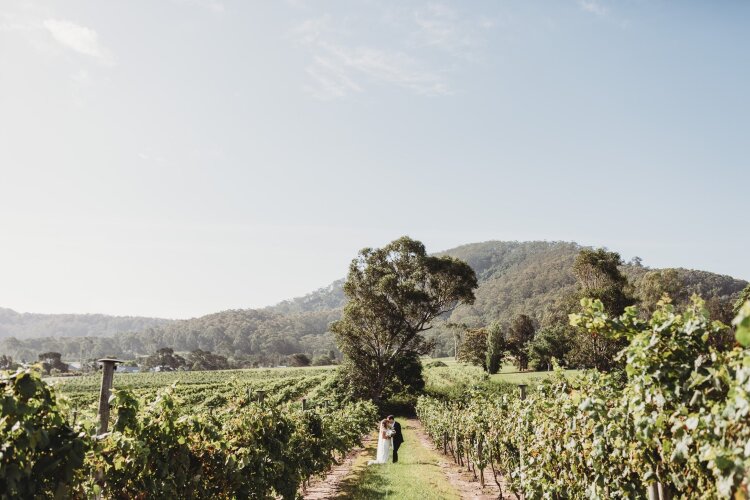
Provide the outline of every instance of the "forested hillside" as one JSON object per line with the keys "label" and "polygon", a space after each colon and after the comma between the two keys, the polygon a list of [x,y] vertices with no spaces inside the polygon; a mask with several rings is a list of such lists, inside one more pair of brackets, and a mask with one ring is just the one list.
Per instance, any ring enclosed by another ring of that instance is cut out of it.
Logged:
{"label": "forested hillside", "polygon": [[124,332],[140,331],[150,327],[168,324],[170,320],[157,318],[124,316],[111,316],[100,314],[54,314],[20,313],[10,309],[0,307],[0,338],[15,337],[19,339],[35,337],[73,337],[96,336],[108,336]]}
{"label": "forested hillside", "polygon": [[[193,319],[168,322],[143,318],[115,318],[93,315],[84,318],[97,318],[105,328],[76,329],[59,321],[73,315],[31,315],[48,319],[49,330],[45,331],[40,321],[31,329],[2,330],[4,323],[0,321],[0,336],[14,336],[0,341],[0,353],[9,354],[16,359],[35,359],[40,351],[60,351],[65,359],[111,355],[129,358],[154,352],[158,348],[167,346],[181,352],[200,348],[222,354],[242,363],[276,364],[289,354],[303,352],[312,356],[324,354],[335,347],[327,325],[340,317],[344,297],[341,280],[313,293],[263,309],[229,310]],[[445,321],[438,322],[427,334],[436,341],[435,355],[452,354],[452,333],[444,323],[462,323],[468,326],[484,326],[497,321],[505,325],[519,314],[526,314],[539,323],[543,321],[545,312],[575,290],[575,281],[571,267],[582,246],[568,242],[507,242],[493,241],[465,245],[440,253],[465,260],[476,272],[479,282],[474,305],[458,307]],[[693,292],[706,298],[711,312],[721,319],[748,282],[708,272],[681,269],[667,270],[648,269],[637,260],[620,267],[628,279],[633,295],[645,304],[655,302],[665,290],[679,302],[685,302]],[[44,338],[23,338],[47,332]],[[126,329],[131,332],[105,336]]]}

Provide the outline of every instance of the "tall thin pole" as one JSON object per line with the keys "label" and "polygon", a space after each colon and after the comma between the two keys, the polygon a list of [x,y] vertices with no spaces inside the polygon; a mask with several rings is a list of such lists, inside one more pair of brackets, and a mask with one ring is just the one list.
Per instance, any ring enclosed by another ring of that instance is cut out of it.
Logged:
{"label": "tall thin pole", "polygon": [[99,361],[102,365],[102,379],[99,402],[99,427],[98,434],[107,433],[110,413],[109,402],[110,392],[112,387],[114,371],[119,360],[111,359],[100,359]]}

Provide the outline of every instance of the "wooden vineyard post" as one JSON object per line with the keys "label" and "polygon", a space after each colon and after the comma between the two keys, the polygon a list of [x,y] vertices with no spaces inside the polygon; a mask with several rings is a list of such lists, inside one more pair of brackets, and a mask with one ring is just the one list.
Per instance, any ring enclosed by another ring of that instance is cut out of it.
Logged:
{"label": "wooden vineyard post", "polygon": [[109,402],[110,392],[112,387],[114,371],[117,363],[121,363],[121,360],[106,358],[98,360],[102,368],[102,381],[100,390],[99,407],[99,425],[98,434],[102,434],[107,433],[110,413]]}
{"label": "wooden vineyard post", "polygon": [[263,404],[265,399],[265,395],[266,391],[262,390],[256,390],[257,400],[259,403]]}
{"label": "wooden vineyard post", "polygon": [[[523,444],[519,448],[519,460],[522,477],[525,475],[524,469],[523,448]],[[526,394],[527,384],[519,384],[519,396],[522,401],[526,399]],[[522,490],[519,500],[525,500],[525,494]]]}
{"label": "wooden vineyard post", "polygon": [[671,490],[662,483],[660,482],[653,482],[648,487],[648,496],[649,500],[672,500],[672,495]]}
{"label": "wooden vineyard post", "polygon": [[307,410],[307,402],[306,398],[302,398],[302,410],[305,411]]}

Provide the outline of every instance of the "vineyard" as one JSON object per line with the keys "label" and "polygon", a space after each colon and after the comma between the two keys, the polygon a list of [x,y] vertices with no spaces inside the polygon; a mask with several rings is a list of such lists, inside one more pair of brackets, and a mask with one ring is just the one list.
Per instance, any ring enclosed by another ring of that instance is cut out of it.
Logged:
{"label": "vineyard", "polygon": [[[181,401],[181,410],[190,413],[211,411],[224,405],[231,400],[248,394],[255,395],[261,390],[275,404],[295,402],[304,397],[319,401],[323,396],[322,392],[335,372],[330,368],[278,368],[268,369],[181,372],[155,372],[115,374],[114,387],[118,389],[126,389],[139,398],[153,398],[159,388],[173,386],[173,395]],[[50,378],[44,379],[50,384],[70,403],[70,407],[77,412],[94,417],[96,413],[101,379],[101,375],[96,373],[79,377]]]}
{"label": "vineyard", "polygon": [[[516,395],[493,395],[480,390],[470,391],[459,399],[420,397],[416,410],[431,439],[458,463],[474,471],[481,481],[505,479],[513,492],[532,498],[671,498],[748,498],[750,461],[750,349],[737,348],[723,352],[715,349],[711,341],[727,327],[711,320],[699,300],[681,315],[669,304],[662,305],[648,322],[640,320],[632,308],[619,318],[608,317],[600,302],[586,301],[584,314],[572,316],[572,321],[593,334],[628,338],[629,344],[621,355],[626,374],[587,372],[571,378],[558,375],[542,383],[524,399]],[[738,336],[750,334],[750,305],[745,305],[745,316],[738,318]]]}
{"label": "vineyard", "polygon": [[[4,444],[0,459],[0,497],[89,497],[99,495],[109,498],[295,498],[299,490],[310,477],[328,470],[335,460],[356,445],[375,419],[375,408],[368,402],[342,404],[327,399],[325,388],[333,372],[325,369],[303,370],[260,370],[166,374],[125,374],[117,376],[110,403],[113,417],[111,432],[97,436],[95,420],[96,376],[55,381],[50,385],[31,370],[22,370],[0,377],[3,415],[0,425]],[[301,404],[303,395],[310,402],[304,410]],[[267,396],[259,402],[259,391],[266,391]]]}
{"label": "vineyard", "polygon": [[[711,320],[700,299],[682,312],[666,302],[646,322],[631,307],[620,317],[609,316],[601,302],[585,299],[583,313],[571,316],[571,322],[592,335],[627,339],[627,346],[618,357],[622,368],[609,373],[595,371],[541,373],[529,376],[508,371],[490,377],[480,369],[446,361],[424,361],[425,392],[416,402],[417,415],[434,445],[474,474],[482,485],[491,480],[509,493],[530,498],[748,498],[750,454],[750,348],[720,349],[715,341],[728,327]],[[337,401],[334,388],[336,371],[328,368],[116,374],[112,396],[110,433],[97,434],[96,415],[100,375],[42,380],[36,372],[27,369],[1,375],[3,448],[0,454],[0,498],[34,497],[173,498],[296,498],[310,478],[325,472],[370,431],[378,413],[373,403]],[[750,302],[736,320],[738,341],[750,345]],[[525,398],[508,379],[531,384]]]}

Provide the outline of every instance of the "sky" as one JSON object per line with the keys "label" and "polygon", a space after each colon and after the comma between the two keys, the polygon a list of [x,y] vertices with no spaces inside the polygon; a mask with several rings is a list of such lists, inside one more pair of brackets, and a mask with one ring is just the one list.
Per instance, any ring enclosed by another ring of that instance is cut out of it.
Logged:
{"label": "sky", "polygon": [[565,240],[617,250],[626,260],[638,255],[648,267],[693,267],[750,280],[748,217],[750,102],[750,3],[738,1],[587,0],[450,2],[342,0],[328,1],[133,0],[128,2],[7,0],[0,3],[0,306],[23,312],[115,314],[186,318],[232,308],[260,307],[305,294],[342,277],[359,249],[384,244],[405,234],[424,242],[430,252],[486,240]]}

